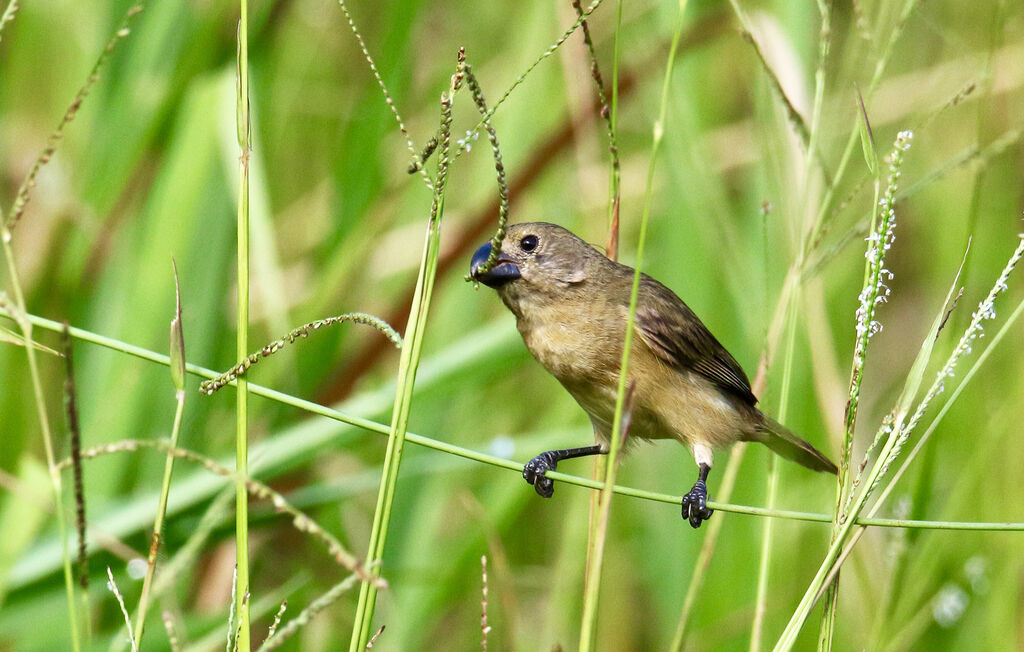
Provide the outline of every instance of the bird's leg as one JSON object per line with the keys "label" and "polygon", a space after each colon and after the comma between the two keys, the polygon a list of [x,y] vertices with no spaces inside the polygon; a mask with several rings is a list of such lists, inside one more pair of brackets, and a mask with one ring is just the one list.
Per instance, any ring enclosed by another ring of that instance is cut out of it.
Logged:
{"label": "bird's leg", "polygon": [[709,464],[699,463],[699,476],[689,493],[682,497],[682,517],[688,519],[690,524],[694,528],[699,528],[704,520],[710,518],[714,511],[706,506],[707,496],[706,479],[711,468]]}
{"label": "bird's leg", "polygon": [[523,471],[523,477],[529,484],[534,485],[536,492],[543,497],[550,498],[553,493],[553,480],[546,477],[546,472],[556,470],[558,462],[562,460],[592,455],[608,453],[601,445],[594,445],[585,447],[547,451],[536,456],[525,465]]}

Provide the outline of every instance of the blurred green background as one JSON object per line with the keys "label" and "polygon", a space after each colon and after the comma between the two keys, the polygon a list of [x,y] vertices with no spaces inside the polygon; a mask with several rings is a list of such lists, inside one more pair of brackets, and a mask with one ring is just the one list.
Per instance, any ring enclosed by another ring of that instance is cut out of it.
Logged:
{"label": "blurred green background", "polygon": [[[38,183],[12,240],[29,312],[163,353],[175,301],[170,259],[179,267],[188,361],[221,370],[234,364],[235,195],[235,3],[193,2],[148,4],[111,57]],[[893,404],[972,235],[962,300],[937,345],[943,360],[1016,245],[1024,196],[1024,6],[1014,2],[868,1],[834,4],[819,148],[829,179],[858,116],[855,84],[861,88],[879,152],[888,152],[898,129],[913,129],[889,266],[896,276],[868,357],[855,460]],[[403,327],[431,197],[419,177],[406,175],[409,153],[337,2],[284,0],[251,5],[250,74],[254,130],[252,210],[252,350],[307,321],[358,309]],[[818,165],[804,193],[802,148],[759,60],[724,2],[693,1],[672,79],[666,133],[656,174],[645,269],[683,297],[753,376],[785,274],[824,191]],[[384,650],[470,649],[480,644],[480,555],[488,555],[490,648],[542,650],[578,645],[589,491],[561,483],[545,502],[517,474],[410,445],[403,463],[383,570],[391,588],[381,594],[374,623],[388,626],[377,645]],[[470,254],[494,229],[496,188],[489,148],[484,138],[452,168],[443,227],[442,267],[428,324],[410,431],[522,462],[549,448],[584,445],[591,437],[585,415],[525,351],[510,316],[490,290],[464,283]],[[837,629],[837,649],[1020,649],[1024,644],[1024,538],[1018,533],[870,530],[844,568]],[[569,3],[351,2],[350,9],[417,146],[433,134],[458,47],[463,45],[489,100],[494,101],[575,19]],[[607,240],[608,167],[606,128],[594,118],[589,62],[576,34],[512,94],[494,118],[513,192],[513,221],[556,221],[600,246]],[[1021,521],[1020,416],[1024,403],[1024,349],[1018,324],[951,411],[880,514],[944,520]],[[23,348],[4,343],[0,353],[0,650],[67,649],[67,610],[42,446]],[[0,35],[0,202],[4,210],[131,3],[26,2]],[[858,149],[841,181],[820,250],[831,252],[807,278],[799,313],[787,424],[837,459],[863,265],[863,229],[872,212],[872,187]],[[257,396],[250,401],[251,468],[360,555],[365,551],[386,440]],[[705,530],[692,531],[672,505],[619,497],[614,502],[600,613],[601,650],[665,649],[671,639]],[[131,608],[142,584],[128,577],[125,560],[146,551],[163,464],[161,454],[144,451],[87,461],[84,476],[91,538],[91,649],[106,649],[123,620],[103,578],[109,564]],[[251,381],[388,423],[398,355],[378,333],[348,324],[315,335],[254,368]],[[619,142],[622,161],[622,261],[633,261],[645,175],[676,2],[624,2],[621,31]],[[74,349],[84,444],[167,437],[174,413],[173,388],[166,368],[81,341]],[[281,599],[289,599],[288,619],[347,573],[267,504],[253,503],[251,537],[254,638],[260,641]],[[754,517],[719,513],[724,528],[690,624],[687,649],[746,649],[752,622],[762,522]],[[170,611],[183,641],[223,647],[234,552],[230,507],[150,616],[145,649],[168,648],[158,613]],[[765,58],[798,111],[810,121],[821,25],[815,2],[743,2]],[[820,563],[828,538],[828,525],[777,521],[765,632],[774,642]],[[233,453],[233,389],[201,398],[191,377],[180,444],[227,462]],[[177,462],[162,562],[171,561],[225,484],[187,462]],[[679,495],[694,481],[694,464],[685,448],[664,442],[637,447],[621,465],[620,483]],[[782,463],[779,507],[824,513],[832,508],[834,481]],[[304,629],[289,649],[334,650],[347,643],[355,604],[353,591]],[[768,451],[747,451],[732,502],[763,506]],[[64,456],[63,361],[42,355],[46,399]],[[616,5],[606,1],[590,22],[605,79],[610,81]],[[874,93],[865,92],[905,5],[911,8]],[[473,104],[465,93],[456,98],[456,135],[477,123]],[[778,414],[781,368],[769,369],[764,410]],[[1016,277],[996,310],[1003,318],[1024,295]],[[799,645],[812,649],[819,616],[813,613]],[[561,471],[590,475],[586,460],[562,464]],[[709,487],[714,499],[726,456],[721,454]],[[37,328],[37,340],[58,348],[58,336]]]}

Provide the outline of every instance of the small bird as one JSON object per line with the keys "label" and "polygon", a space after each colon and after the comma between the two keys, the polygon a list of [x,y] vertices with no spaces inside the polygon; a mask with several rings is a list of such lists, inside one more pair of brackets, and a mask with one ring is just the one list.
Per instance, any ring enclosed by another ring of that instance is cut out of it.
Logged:
{"label": "small bird", "polygon": [[[480,272],[491,253],[491,243],[483,244],[471,259],[471,277],[494,289],[516,318],[518,330],[533,357],[558,380],[588,414],[595,432],[596,445],[543,452],[525,465],[522,476],[546,499],[553,494],[553,481],[545,476],[562,460],[607,453],[612,429],[624,338],[635,269],[611,260],[568,230],[554,224],[537,222],[510,225],[493,268]],[[760,441],[779,455],[816,471],[838,472],[836,466],[820,451],[760,411],[744,370],[682,300],[664,285],[643,273],[640,283],[629,369],[630,380],[636,383],[629,439],[675,439],[689,447],[698,466],[698,480],[682,499],[682,515],[695,529],[714,513],[707,505],[707,478],[713,462],[713,450],[741,441]]]}

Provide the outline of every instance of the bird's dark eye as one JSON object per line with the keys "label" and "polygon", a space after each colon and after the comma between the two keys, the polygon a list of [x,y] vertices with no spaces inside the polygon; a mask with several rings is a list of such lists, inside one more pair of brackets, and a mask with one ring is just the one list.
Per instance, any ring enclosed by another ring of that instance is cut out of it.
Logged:
{"label": "bird's dark eye", "polygon": [[522,238],[520,242],[520,248],[527,253],[532,253],[537,247],[539,243],[538,237],[534,235],[527,235]]}

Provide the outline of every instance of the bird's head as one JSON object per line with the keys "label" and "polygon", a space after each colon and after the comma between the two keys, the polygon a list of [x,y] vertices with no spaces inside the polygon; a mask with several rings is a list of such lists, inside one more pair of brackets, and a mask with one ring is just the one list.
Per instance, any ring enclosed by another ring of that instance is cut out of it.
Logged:
{"label": "bird's head", "polygon": [[564,228],[550,223],[536,222],[512,225],[508,229],[494,266],[482,274],[481,269],[493,251],[489,242],[481,246],[475,253],[471,262],[471,274],[473,278],[495,289],[500,289],[510,284],[521,286],[531,286],[538,290],[543,290],[550,286],[566,287],[586,280],[588,262],[596,256],[602,257],[593,247]]}
{"label": "bird's head", "polygon": [[481,268],[491,255],[491,243],[485,243],[475,253],[471,262],[471,277],[496,290],[508,306],[516,313],[516,306],[527,296],[534,300],[554,300],[565,295],[566,289],[586,281],[588,269],[596,260],[605,258],[590,245],[564,228],[550,223],[535,222],[512,225],[508,229],[495,263],[491,269],[481,274]]}

